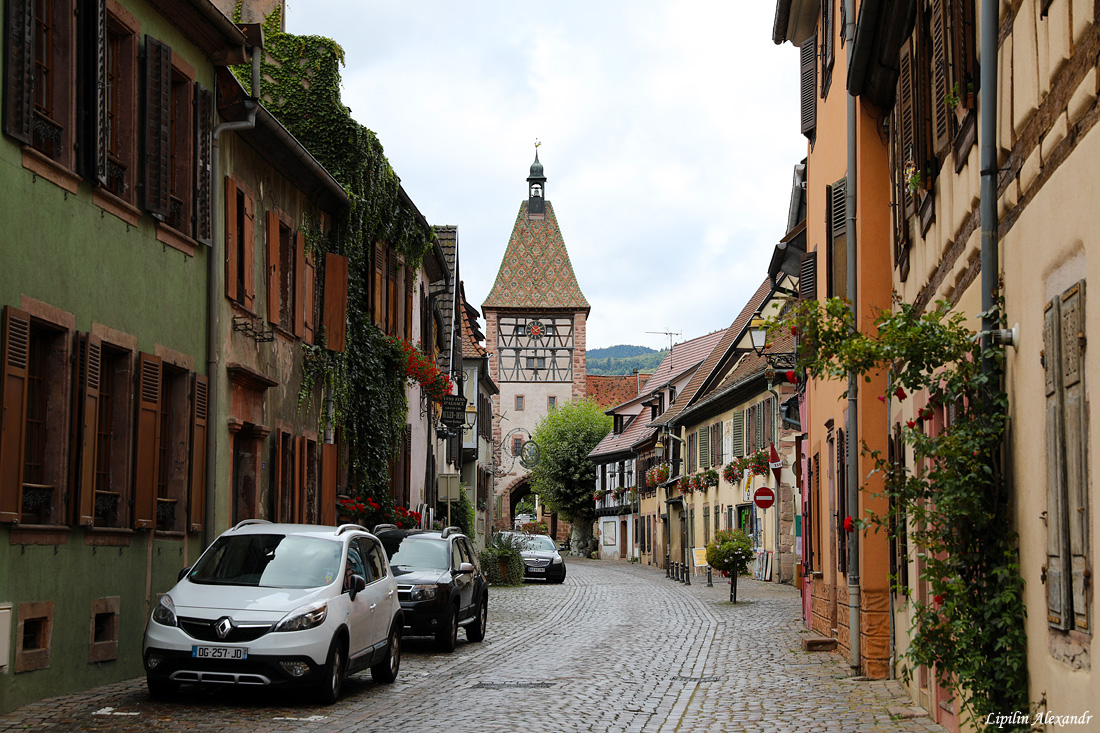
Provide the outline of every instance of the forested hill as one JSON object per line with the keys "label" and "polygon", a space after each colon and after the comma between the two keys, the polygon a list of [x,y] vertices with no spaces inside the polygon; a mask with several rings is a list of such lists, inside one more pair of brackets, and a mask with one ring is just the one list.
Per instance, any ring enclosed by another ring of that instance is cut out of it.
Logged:
{"label": "forested hill", "polygon": [[657,351],[643,346],[625,345],[617,345],[609,347],[588,350],[586,355],[587,373],[595,375],[624,375],[631,374],[635,368],[640,372],[653,372],[667,353],[667,350]]}

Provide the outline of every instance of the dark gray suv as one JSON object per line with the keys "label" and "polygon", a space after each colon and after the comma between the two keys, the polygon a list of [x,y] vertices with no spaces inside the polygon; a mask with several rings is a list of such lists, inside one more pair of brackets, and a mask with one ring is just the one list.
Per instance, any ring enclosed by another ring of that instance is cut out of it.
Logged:
{"label": "dark gray suv", "polygon": [[389,556],[391,569],[398,583],[398,596],[403,613],[405,636],[434,636],[439,649],[449,652],[456,648],[458,627],[464,627],[467,641],[480,642],[484,637],[487,623],[488,583],[481,570],[476,552],[470,539],[455,526],[439,531],[401,529],[381,524],[375,528],[375,533]]}

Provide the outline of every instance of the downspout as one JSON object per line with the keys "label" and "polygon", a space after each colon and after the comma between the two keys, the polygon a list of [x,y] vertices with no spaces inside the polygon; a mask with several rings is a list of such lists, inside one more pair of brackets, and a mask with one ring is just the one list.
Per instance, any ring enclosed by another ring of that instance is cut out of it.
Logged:
{"label": "downspout", "polygon": [[[981,174],[980,197],[981,253],[981,285],[982,331],[981,343],[983,355],[989,354],[992,333],[1000,324],[990,313],[997,302],[998,288],[998,256],[997,177],[998,171],[996,142],[997,110],[997,66],[999,15],[998,0],[982,0],[980,31],[981,62],[980,67],[980,160]],[[995,367],[993,360],[986,355],[983,359],[983,369],[989,374]]]}
{"label": "downspout", "polygon": [[[847,260],[846,291],[850,300],[853,319],[858,319],[857,298],[857,239],[856,232],[857,136],[856,131],[858,110],[856,97],[850,92],[846,95],[847,109],[846,121],[847,139],[846,212],[847,216],[846,237],[846,254]],[[858,379],[855,371],[850,371],[848,377],[848,399],[846,453],[846,476],[847,504],[850,514],[859,517],[858,444]],[[848,540],[848,589],[850,664],[853,676],[858,676],[861,669],[860,585],[859,576],[859,532],[852,531]],[[844,0],[846,64],[852,64],[857,14],[854,0]]]}
{"label": "downspout", "polygon": [[[215,203],[212,207],[212,235],[207,264],[207,376],[209,384],[208,395],[208,425],[206,441],[205,504],[203,531],[204,547],[210,544],[218,533],[215,529],[215,512],[217,469],[217,449],[219,396],[222,387],[219,366],[219,322],[220,292],[218,276],[221,250],[218,225],[223,209]],[[219,140],[222,132],[254,129],[260,86],[260,66],[262,46],[252,45],[251,99],[245,101],[247,116],[245,120],[221,123],[214,127],[212,133],[212,157],[211,174],[213,191],[224,191],[221,181],[220,147]]]}
{"label": "downspout", "polygon": [[[782,582],[782,559],[780,537],[780,517],[781,513],[780,490],[780,483],[777,479],[775,490],[775,515],[774,519],[775,547],[775,559],[776,575],[781,579],[777,582]],[[769,379],[767,391],[775,397],[775,409],[773,415],[773,426],[774,436],[768,436],[778,453],[781,416],[781,399],[779,393],[773,386],[772,380]]]}

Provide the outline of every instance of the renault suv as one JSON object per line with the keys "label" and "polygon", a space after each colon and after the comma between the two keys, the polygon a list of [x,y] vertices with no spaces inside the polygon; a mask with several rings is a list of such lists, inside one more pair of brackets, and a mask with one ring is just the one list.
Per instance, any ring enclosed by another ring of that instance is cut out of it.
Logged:
{"label": "renault suv", "polygon": [[275,524],[260,520],[245,520],[218,537],[202,554],[193,567],[181,570],[179,582],[159,599],[148,622],[142,648],[149,692],[156,699],[171,696],[182,683],[249,686],[300,686],[314,689],[323,703],[337,701],[346,675],[369,667],[376,682],[393,683],[399,671],[403,620],[396,583],[379,540],[359,525],[332,526]]}
{"label": "renault suv", "polygon": [[390,567],[397,580],[406,636],[434,636],[437,645],[442,651],[451,652],[456,648],[458,627],[464,627],[467,641],[482,642],[486,631],[488,602],[488,582],[481,570],[476,552],[469,538],[456,527],[449,527],[441,531],[401,530],[392,525],[380,525],[373,528],[390,556]]}

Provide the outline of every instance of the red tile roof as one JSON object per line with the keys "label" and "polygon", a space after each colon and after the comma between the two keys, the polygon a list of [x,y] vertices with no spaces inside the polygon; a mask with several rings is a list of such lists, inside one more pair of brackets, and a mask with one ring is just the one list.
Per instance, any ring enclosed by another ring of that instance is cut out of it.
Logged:
{"label": "red tile roof", "polygon": [[638,396],[641,387],[647,375],[596,375],[588,374],[586,378],[587,382],[587,397],[595,402],[605,410],[631,400]]}
{"label": "red tile roof", "polygon": [[713,349],[723,335],[725,331],[717,331],[675,345],[646,383],[643,391],[650,392],[655,390],[664,384],[677,378],[685,372],[701,363]]}
{"label": "red tile roof", "polygon": [[593,458],[600,456],[629,451],[631,447],[653,432],[649,425],[651,410],[647,407],[643,407],[641,413],[626,425],[623,431],[619,434],[611,433],[604,437],[601,441],[588,455]]}

